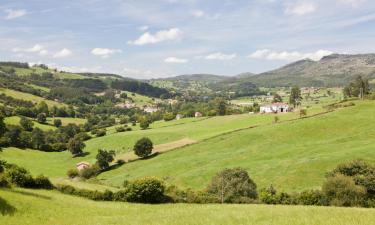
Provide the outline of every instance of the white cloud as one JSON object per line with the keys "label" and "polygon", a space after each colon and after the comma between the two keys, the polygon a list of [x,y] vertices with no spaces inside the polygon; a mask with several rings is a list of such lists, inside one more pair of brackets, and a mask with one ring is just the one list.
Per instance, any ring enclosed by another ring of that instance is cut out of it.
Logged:
{"label": "white cloud", "polygon": [[193,10],[195,11],[191,11],[191,15],[197,18],[201,18],[201,17],[205,16],[205,12],[201,10]]}
{"label": "white cloud", "polygon": [[103,58],[106,58],[113,54],[122,52],[121,50],[117,49],[101,48],[96,48],[92,49],[91,53],[94,55],[99,56]]}
{"label": "white cloud", "polygon": [[27,14],[27,11],[22,9],[16,10],[11,9],[8,9],[4,11],[8,14],[5,17],[6,20],[10,20],[18,18],[23,16]]}
{"label": "white cloud", "polygon": [[128,44],[136,45],[140,45],[138,46],[149,44],[153,44],[166,41],[176,40],[180,38],[182,34],[181,30],[177,28],[172,28],[168,30],[163,30],[159,31],[154,34],[147,32],[142,35],[136,40],[132,41],[128,41]]}
{"label": "white cloud", "polygon": [[214,53],[206,56],[204,58],[208,60],[231,60],[237,57],[237,55],[233,53],[234,54],[225,54],[220,52],[216,52],[218,53]]}
{"label": "white cloud", "polygon": [[337,0],[339,3],[348,4],[352,6],[353,7],[357,7],[366,2],[368,0]]}
{"label": "white cloud", "polygon": [[53,58],[65,58],[70,56],[71,54],[72,56],[72,51],[66,48],[64,48],[58,52],[56,52],[53,56]]}
{"label": "white cloud", "polygon": [[164,62],[168,63],[181,64],[187,63],[189,61],[186,59],[179,58],[173,57],[169,57],[165,59]]}
{"label": "white cloud", "polygon": [[285,13],[290,15],[294,15],[301,16],[312,13],[316,11],[317,7],[313,2],[298,2],[296,3],[287,5],[286,10],[285,8]]}
{"label": "white cloud", "polygon": [[[33,47],[29,48],[21,48],[17,47],[12,49],[13,52],[18,53],[36,53],[40,55],[40,56],[44,56],[48,55],[49,52],[48,51],[45,47],[39,44],[35,44]],[[21,55],[23,54],[18,54]]]}
{"label": "white cloud", "polygon": [[140,26],[138,29],[141,31],[145,31],[149,29],[150,28],[146,25],[144,26]]}
{"label": "white cloud", "polygon": [[309,59],[317,61],[321,59],[322,57],[333,54],[333,52],[328,50],[319,50],[315,52],[307,53],[301,53],[297,51],[287,52],[289,51],[284,51],[280,52],[274,51],[267,49],[261,49],[263,50],[258,50],[248,56],[248,58],[257,59],[275,60],[288,61],[293,61],[310,58]]}

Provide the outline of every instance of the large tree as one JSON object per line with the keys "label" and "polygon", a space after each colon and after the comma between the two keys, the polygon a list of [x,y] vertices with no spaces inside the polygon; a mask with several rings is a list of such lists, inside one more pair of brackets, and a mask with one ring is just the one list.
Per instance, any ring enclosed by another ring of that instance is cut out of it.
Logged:
{"label": "large tree", "polygon": [[244,197],[245,198],[249,198],[254,199],[257,197],[257,193],[256,189],[257,187],[253,180],[248,175],[247,171],[241,168],[235,168],[233,169],[225,169],[215,175],[208,187],[208,191],[213,194],[217,195],[222,203],[227,202],[235,202],[239,200]]}
{"label": "large tree", "polygon": [[68,149],[72,154],[73,156],[77,156],[82,154],[85,146],[84,142],[79,138],[78,137],[76,138],[71,138],[68,143]]}
{"label": "large tree", "polygon": [[135,154],[140,157],[143,158],[144,158],[150,155],[153,149],[153,145],[152,141],[148,138],[144,137],[137,141],[133,149]]}
{"label": "large tree", "polygon": [[96,156],[97,162],[96,162],[100,169],[104,170],[109,168],[109,163],[113,161],[114,160],[115,152],[116,151],[110,150],[112,151],[107,151],[103,149],[99,149],[97,154]]}
{"label": "large tree", "polygon": [[297,86],[293,86],[295,87],[292,87],[290,96],[289,101],[289,103],[293,105],[295,107],[300,105],[301,103],[302,98],[301,93],[301,91],[299,87]]}
{"label": "large tree", "polygon": [[21,127],[26,131],[32,131],[33,129],[33,125],[34,125],[32,121],[29,119],[25,117],[21,117],[20,122]]}

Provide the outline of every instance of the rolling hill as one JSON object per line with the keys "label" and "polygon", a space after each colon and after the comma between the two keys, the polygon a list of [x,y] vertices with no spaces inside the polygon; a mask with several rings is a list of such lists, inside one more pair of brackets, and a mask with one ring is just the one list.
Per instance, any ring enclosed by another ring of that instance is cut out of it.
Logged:
{"label": "rolling hill", "polygon": [[323,57],[320,61],[313,61],[308,59],[295,62],[278,69],[253,76],[250,76],[240,79],[240,82],[248,81],[260,86],[264,87],[291,86],[295,85],[304,86],[328,86],[330,87],[347,85],[351,81],[358,75],[371,79],[375,79],[375,54],[344,55],[340,54],[335,54]]}

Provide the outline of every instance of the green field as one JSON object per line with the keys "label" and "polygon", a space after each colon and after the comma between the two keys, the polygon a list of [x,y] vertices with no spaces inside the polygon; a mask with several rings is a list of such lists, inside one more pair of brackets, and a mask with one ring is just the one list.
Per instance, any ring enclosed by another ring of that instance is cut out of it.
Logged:
{"label": "green field", "polygon": [[55,106],[61,107],[62,106],[66,106],[65,104],[49,100],[43,98],[38,96],[27,93],[17,91],[9,89],[0,88],[0,94],[3,93],[8,96],[18,99],[29,101],[36,103],[43,101],[50,107]]}
{"label": "green field", "polygon": [[[13,125],[20,125],[20,120],[21,118],[17,116],[13,116],[11,117],[6,117],[4,121],[6,124]],[[56,128],[56,127],[49,125],[45,124],[41,124],[35,121],[33,121],[34,125],[34,127],[39,128],[42,130],[46,131],[47,130],[55,130]]]}
{"label": "green field", "polygon": [[374,161],[375,154],[373,150],[375,146],[374,142],[375,132],[372,125],[375,121],[375,102],[356,102],[356,106],[342,109],[326,114],[310,118],[276,124],[271,124],[218,136],[147,160],[142,160],[126,164],[118,169],[101,174],[98,178],[109,184],[119,185],[126,179],[131,179],[146,176],[156,176],[162,178],[168,182],[183,187],[191,187],[197,189],[204,188],[208,183],[215,173],[225,168],[242,167],[248,170],[250,175],[260,187],[266,187],[272,183],[277,189],[287,191],[298,191],[320,187],[326,173],[340,163],[359,158]]}
{"label": "green field", "polygon": [[0,200],[0,212],[4,212],[5,216],[0,214],[0,224],[15,225],[37,225],[41,224],[66,225],[95,224],[99,225],[118,224],[135,224],[140,225],[144,224],[151,225],[165,224],[184,225],[225,225],[230,224],[263,225],[357,225],[363,224],[370,225],[375,224],[375,209],[325,207],[254,205],[225,205],[209,204],[205,205],[193,204],[176,204],[154,205],[135,204],[116,202],[96,202],[77,197],[66,195],[53,191],[42,191],[19,189],[8,190],[0,188],[0,196],[4,200]]}
{"label": "green field", "polygon": [[51,118],[52,117],[48,118],[47,119],[47,123],[53,125],[53,121],[56,119],[60,119],[62,121],[62,125],[64,126],[70,124],[75,124],[79,125],[84,124],[87,120],[82,118],[78,118],[64,117],[55,117]]}

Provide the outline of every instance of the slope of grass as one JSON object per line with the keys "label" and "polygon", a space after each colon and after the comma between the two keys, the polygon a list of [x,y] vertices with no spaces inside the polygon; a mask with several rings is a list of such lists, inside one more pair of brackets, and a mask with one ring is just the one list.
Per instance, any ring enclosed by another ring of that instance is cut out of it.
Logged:
{"label": "slope of grass", "polygon": [[[16,116],[11,116],[13,117],[6,117],[4,121],[6,124],[15,125],[20,125],[20,117]],[[56,128],[56,127],[49,125],[45,124],[41,124],[35,121],[33,121],[34,125],[34,128],[40,128],[40,129],[45,131],[48,130],[55,130]]]}
{"label": "slope of grass", "polygon": [[357,102],[355,107],[344,108],[334,112],[310,118],[277,124],[260,126],[256,128],[244,130],[220,136],[148,159],[129,163],[118,169],[101,174],[99,178],[108,183],[119,185],[126,179],[131,179],[146,176],[156,176],[164,179],[170,183],[176,184],[182,187],[204,188],[208,183],[215,173],[225,168],[242,167],[248,170],[250,175],[260,187],[266,187],[272,183],[278,189],[288,191],[297,191],[320,187],[324,179],[325,173],[340,163],[358,158],[374,161],[375,153],[375,145],[373,141],[375,137],[373,126],[375,122],[375,102]]}
{"label": "slope of grass", "polygon": [[10,96],[17,99],[20,99],[35,102],[33,103],[38,103],[42,101],[46,102],[46,103],[49,107],[56,106],[60,107],[62,106],[66,106],[65,104],[49,100],[43,98],[38,96],[27,93],[17,91],[9,89],[0,88],[0,94],[3,93],[8,96]]}
{"label": "slope of grass", "polygon": [[0,189],[0,195],[3,200],[0,200],[0,212],[5,212],[0,217],[0,224],[15,225],[21,224],[26,225],[42,224],[49,225],[67,225],[73,224],[77,225],[90,224],[104,225],[111,224],[151,224],[156,225],[160,224],[209,225],[245,224],[250,225],[327,225],[370,225],[375,224],[375,209],[321,207],[291,206],[255,205],[224,205],[210,204],[206,205],[190,204],[174,204],[156,205],[134,204],[115,202],[96,202],[81,198],[61,194],[54,191],[42,191],[19,189],[8,190],[6,189]]}
{"label": "slope of grass", "polygon": [[56,119],[60,119],[62,121],[62,125],[64,126],[70,124],[74,124],[79,125],[84,124],[87,120],[82,118],[78,118],[64,117],[55,117],[51,118],[47,118],[47,123],[53,125],[53,121]]}

